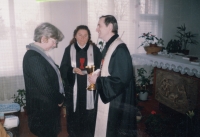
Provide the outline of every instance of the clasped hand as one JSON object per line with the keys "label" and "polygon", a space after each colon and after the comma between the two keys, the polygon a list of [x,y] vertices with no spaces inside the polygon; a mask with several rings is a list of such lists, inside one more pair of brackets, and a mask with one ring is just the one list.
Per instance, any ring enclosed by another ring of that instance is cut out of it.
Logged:
{"label": "clasped hand", "polygon": [[88,80],[90,83],[91,84],[95,84],[96,82],[97,77],[100,75],[100,71],[96,71],[95,73],[94,71],[92,75],[88,75]]}
{"label": "clasped hand", "polygon": [[[88,80],[90,83],[91,84],[95,84],[96,82],[96,80],[100,73],[100,70],[95,71],[97,72],[93,72],[93,74],[88,74]],[[73,72],[80,75],[84,75],[81,69],[77,68],[73,68]]]}

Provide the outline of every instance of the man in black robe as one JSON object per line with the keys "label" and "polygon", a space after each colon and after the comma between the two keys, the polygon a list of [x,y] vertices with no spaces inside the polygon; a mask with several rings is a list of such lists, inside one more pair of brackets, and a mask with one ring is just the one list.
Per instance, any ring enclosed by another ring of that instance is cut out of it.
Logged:
{"label": "man in black robe", "polygon": [[106,43],[104,50],[102,52],[103,57],[101,70],[100,74],[89,76],[89,82],[96,84],[97,91],[99,95],[98,100],[97,114],[95,130],[95,137],[130,137],[137,136],[135,102],[136,99],[135,94],[136,94],[135,87],[133,72],[132,60],[128,49],[125,43],[119,38],[118,34],[118,28],[117,21],[114,16],[110,15],[100,17],[98,24],[97,29],[96,29],[99,34],[99,38],[103,39]]}

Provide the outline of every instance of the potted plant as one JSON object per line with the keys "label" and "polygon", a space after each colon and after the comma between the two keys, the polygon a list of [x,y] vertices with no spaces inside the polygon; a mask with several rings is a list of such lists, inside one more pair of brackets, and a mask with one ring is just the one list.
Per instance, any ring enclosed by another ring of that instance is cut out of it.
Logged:
{"label": "potted plant", "polygon": [[187,54],[189,54],[188,46],[189,44],[192,45],[197,45],[198,43],[195,39],[197,36],[197,34],[192,34],[192,32],[188,31],[187,33],[185,25],[186,24],[182,25],[179,27],[177,27],[177,32],[178,34],[174,36],[178,37],[179,40],[181,44],[181,47],[182,53]]}
{"label": "potted plant", "polygon": [[156,113],[156,111],[151,111],[151,114],[147,116],[146,120],[145,121],[146,131],[149,135],[154,137],[155,135],[155,137],[162,136],[167,136],[168,133],[169,135],[168,120],[169,119],[165,118],[159,114]]}
{"label": "potted plant", "polygon": [[17,94],[13,94],[15,95],[12,97],[14,100],[13,99],[14,103],[18,103],[22,109],[22,106],[25,112],[26,106],[26,95],[25,97],[26,91],[23,89],[19,89],[18,91],[17,89]]}
{"label": "potted plant", "polygon": [[178,40],[174,40],[176,39],[172,40],[174,39],[170,40],[168,44],[167,45],[166,49],[168,53],[176,53],[181,51],[181,42]]}
{"label": "potted plant", "polygon": [[143,33],[143,35],[138,38],[143,38],[145,39],[141,44],[139,47],[144,46],[144,48],[148,55],[149,54],[156,54],[160,51],[162,50],[162,46],[164,45],[164,40],[161,38],[156,37],[155,35],[151,34],[151,32],[147,32],[149,33]]}
{"label": "potted plant", "polygon": [[148,95],[149,91],[148,87],[150,84],[150,83],[152,76],[152,72],[148,77],[144,75],[146,74],[144,73],[148,73],[147,72],[144,68],[141,68],[137,69],[137,74],[138,74],[136,82],[137,87],[136,85],[136,90],[139,95],[139,99],[144,101],[147,100]]}

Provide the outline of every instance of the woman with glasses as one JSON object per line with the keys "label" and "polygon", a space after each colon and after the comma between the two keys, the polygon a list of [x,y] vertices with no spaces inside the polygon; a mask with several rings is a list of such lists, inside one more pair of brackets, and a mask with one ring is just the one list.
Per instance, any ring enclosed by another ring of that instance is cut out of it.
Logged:
{"label": "woman with glasses", "polygon": [[57,47],[58,42],[62,41],[64,37],[62,33],[58,28],[53,25],[49,23],[43,23],[36,27],[34,34],[34,42],[26,46],[27,50],[24,56],[23,61],[23,71],[25,84],[26,94],[26,101],[28,120],[28,124],[30,131],[34,134],[39,137],[56,137],[60,131],[60,107],[62,106],[64,99],[64,90],[62,81],[59,70],[57,66],[54,62],[50,56],[49,57],[47,52]]}

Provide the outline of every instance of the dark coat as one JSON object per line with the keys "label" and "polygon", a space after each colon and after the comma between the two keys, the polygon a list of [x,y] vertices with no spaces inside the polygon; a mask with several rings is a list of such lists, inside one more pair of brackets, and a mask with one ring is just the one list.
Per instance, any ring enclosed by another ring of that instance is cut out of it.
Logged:
{"label": "dark coat", "polygon": [[[136,112],[136,95],[134,78],[132,60],[129,51],[127,47],[124,43],[122,43],[115,49],[111,56],[109,64],[108,69],[110,76],[104,77],[98,77],[96,83],[97,90],[99,94],[100,98],[104,104],[109,103],[110,103],[107,124],[106,137],[133,137],[137,135],[137,131]],[[108,41],[105,50],[109,48],[110,44],[111,43],[116,39],[118,35],[115,35]],[[103,53],[107,53],[105,52],[103,51]]]}
{"label": "dark coat", "polygon": [[49,136],[47,135],[53,136],[58,134],[60,130],[60,107],[57,105],[62,103],[64,99],[63,95],[59,93],[59,85],[57,73],[47,60],[39,53],[35,51],[31,50],[29,50],[25,53],[23,61],[23,70],[25,83],[26,95],[26,102],[28,118],[28,124],[31,132],[38,136]]}
{"label": "dark coat", "polygon": [[[75,73],[73,73],[73,68],[71,65],[71,61],[70,52],[71,46],[67,46],[65,50],[61,64],[60,68],[61,72],[62,79],[64,80],[65,84],[66,105],[67,109],[67,130],[69,134],[70,137],[93,137],[94,135],[95,124],[96,116],[96,106],[95,108],[90,110],[86,110],[86,99],[87,75],[77,75],[77,84],[78,88],[77,93],[77,99],[76,110],[77,111],[73,112],[73,89],[75,81]],[[75,44],[76,54],[76,65],[79,69],[80,65],[80,58],[85,58],[85,60],[83,66],[85,67],[87,64],[87,52],[89,47],[89,43],[82,49],[79,48],[77,44]],[[100,68],[101,56],[100,50],[95,46],[93,46],[94,60],[95,69],[96,69]],[[92,91],[90,92],[94,92],[94,96],[95,95],[96,91]]]}
{"label": "dark coat", "polygon": [[[68,110],[72,111],[73,109],[73,89],[75,82],[75,73],[73,73],[73,67],[71,66],[71,62],[70,51],[71,45],[70,45],[66,47],[62,60],[60,68],[61,75],[63,80],[65,84],[65,91],[67,103],[66,105],[67,105]],[[93,46],[94,60],[95,69],[99,69],[100,68],[101,58],[101,54],[99,48],[95,46]],[[79,76],[78,74],[77,79],[79,79],[79,77],[84,79],[80,79],[79,83],[82,84],[79,87],[79,89],[84,90],[81,92],[86,92],[87,82],[87,77],[86,75],[82,76]],[[87,52],[88,48],[89,48],[89,44],[87,44],[85,48],[82,50],[85,50],[85,57],[87,58]],[[76,61],[78,68],[79,66],[79,60],[80,56],[77,52],[77,58],[76,56],[77,61]],[[81,49],[79,48],[77,44],[75,44],[76,51],[79,52],[80,52]],[[87,59],[86,60],[84,65],[85,67],[87,63]]]}

